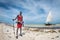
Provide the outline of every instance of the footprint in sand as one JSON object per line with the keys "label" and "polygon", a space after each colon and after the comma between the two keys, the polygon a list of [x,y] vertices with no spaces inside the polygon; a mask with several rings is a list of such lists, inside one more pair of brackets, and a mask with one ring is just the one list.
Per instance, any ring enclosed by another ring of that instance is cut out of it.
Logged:
{"label": "footprint in sand", "polygon": [[59,38],[59,36],[56,36],[56,38]]}
{"label": "footprint in sand", "polygon": [[10,38],[11,38],[11,36],[7,36]]}
{"label": "footprint in sand", "polygon": [[[59,36],[54,37],[57,38],[59,38]],[[50,38],[53,39],[55,38]]]}
{"label": "footprint in sand", "polygon": [[9,30],[6,31],[9,32]]}
{"label": "footprint in sand", "polygon": [[50,38],[53,39],[55,38]]}

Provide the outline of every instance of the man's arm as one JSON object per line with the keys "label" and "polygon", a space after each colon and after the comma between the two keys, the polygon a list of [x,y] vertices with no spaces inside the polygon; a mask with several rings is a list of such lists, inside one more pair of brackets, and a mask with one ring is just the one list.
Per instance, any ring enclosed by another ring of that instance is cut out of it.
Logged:
{"label": "man's arm", "polygon": [[17,19],[17,16],[14,20],[13,18],[13,21]]}
{"label": "man's arm", "polygon": [[14,19],[15,20],[16,20],[18,16]]}

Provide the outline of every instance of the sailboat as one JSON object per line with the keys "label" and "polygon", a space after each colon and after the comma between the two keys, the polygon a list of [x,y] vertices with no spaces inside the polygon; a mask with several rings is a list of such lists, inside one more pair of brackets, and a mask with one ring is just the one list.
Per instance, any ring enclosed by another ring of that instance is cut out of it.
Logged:
{"label": "sailboat", "polygon": [[52,15],[50,10],[49,13],[47,17],[47,19],[45,25],[48,26],[53,24],[51,24],[52,20]]}

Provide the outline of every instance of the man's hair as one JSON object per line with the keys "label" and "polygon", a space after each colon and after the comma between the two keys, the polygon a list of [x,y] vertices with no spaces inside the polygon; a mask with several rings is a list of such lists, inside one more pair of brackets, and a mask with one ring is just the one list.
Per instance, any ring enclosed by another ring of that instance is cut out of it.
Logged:
{"label": "man's hair", "polygon": [[22,12],[20,10],[20,15],[22,15]]}

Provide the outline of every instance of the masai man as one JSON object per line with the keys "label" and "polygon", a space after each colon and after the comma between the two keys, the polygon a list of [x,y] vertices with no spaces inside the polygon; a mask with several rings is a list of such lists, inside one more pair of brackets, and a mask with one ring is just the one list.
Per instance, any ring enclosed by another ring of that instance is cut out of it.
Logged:
{"label": "masai man", "polygon": [[23,19],[22,12],[20,12],[15,19],[12,20],[16,20],[17,18],[17,25],[16,36],[17,34],[16,38],[18,38],[18,29],[20,29],[20,36],[22,36],[22,31]]}

